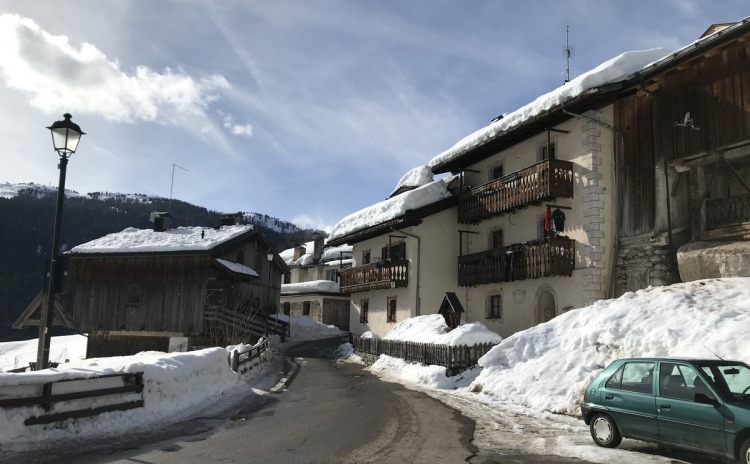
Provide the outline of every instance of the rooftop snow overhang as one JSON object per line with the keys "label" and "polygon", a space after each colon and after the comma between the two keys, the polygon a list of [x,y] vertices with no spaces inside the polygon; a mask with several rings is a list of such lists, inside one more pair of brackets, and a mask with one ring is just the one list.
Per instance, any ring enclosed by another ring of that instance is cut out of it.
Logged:
{"label": "rooftop snow overhang", "polygon": [[557,106],[496,136],[490,140],[465,152],[445,162],[434,165],[432,169],[435,174],[450,172],[457,173],[470,166],[559,124],[573,117],[564,113],[563,109],[576,113],[582,113],[590,109],[599,109],[634,91],[645,81],[670,70],[685,62],[704,54],[708,50],[719,47],[745,35],[750,32],[750,16],[730,26],[678,50],[620,81],[592,89],[581,95]]}
{"label": "rooftop snow overhang", "polygon": [[448,197],[414,210],[411,210],[404,214],[391,220],[362,229],[353,232],[328,241],[328,243],[334,246],[358,243],[379,236],[389,233],[394,229],[400,229],[421,224],[423,218],[457,205],[458,199],[458,195],[452,195]]}
{"label": "rooftop snow overhang", "polygon": [[572,116],[564,113],[563,109],[576,113],[594,109],[598,109],[613,103],[624,87],[621,82],[591,89],[583,94],[556,106],[498,135],[492,139],[463,153],[448,161],[434,165],[432,169],[435,174],[451,172],[455,174],[472,165],[556,126],[572,118]]}

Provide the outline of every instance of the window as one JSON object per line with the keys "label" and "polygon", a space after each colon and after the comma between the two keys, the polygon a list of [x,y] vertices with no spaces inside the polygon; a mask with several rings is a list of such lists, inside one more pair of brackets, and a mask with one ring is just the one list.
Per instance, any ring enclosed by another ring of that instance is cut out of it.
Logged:
{"label": "window", "polygon": [[495,166],[491,168],[490,173],[490,180],[493,180],[498,179],[504,176],[504,168],[503,164],[500,164]]}
{"label": "window", "polygon": [[283,314],[289,316],[290,314],[291,303],[289,302],[284,302],[283,305]]}
{"label": "window", "polygon": [[304,301],[303,304],[303,314],[304,316],[308,316],[310,315],[310,311],[311,305],[310,301]]}
{"label": "window", "polygon": [[548,144],[546,142],[538,148],[538,157],[539,161],[550,159],[556,159],[556,145],[554,141],[553,141]]}
{"label": "window", "polygon": [[362,253],[362,264],[369,264],[371,261],[371,252],[368,248],[368,250],[363,250]]}
{"label": "window", "polygon": [[392,243],[388,246],[383,247],[382,252],[382,259],[384,260],[388,259],[393,260],[406,260],[405,251],[405,247],[406,243],[402,241],[403,242],[396,242]]}
{"label": "window", "polygon": [[696,382],[697,374],[693,369],[687,366],[671,363],[662,362],[659,371],[659,391],[660,396],[678,399],[689,400],[693,400],[693,388]]}
{"label": "window", "polygon": [[140,306],[141,298],[141,294],[140,287],[135,284],[130,284],[128,287],[126,297],[126,302],[125,304],[126,308],[136,308]]}
{"label": "window", "polygon": [[605,388],[649,394],[653,394],[653,378],[654,362],[630,362],[625,364],[611,377],[606,381]]}
{"label": "window", "polygon": [[502,297],[499,293],[495,295],[490,295],[487,301],[486,316],[487,319],[502,319]]}
{"label": "window", "polygon": [[338,271],[335,269],[326,269],[325,274],[326,275],[325,279],[330,281],[337,282],[338,280]]}
{"label": "window", "polygon": [[387,299],[387,322],[396,322],[397,308],[397,301],[396,297],[392,297]]}
{"label": "window", "polygon": [[369,304],[369,300],[365,299],[360,301],[360,323],[367,323],[368,321]]}
{"label": "window", "polygon": [[490,249],[498,249],[504,247],[503,234],[503,229],[496,229],[491,231],[490,232]]}

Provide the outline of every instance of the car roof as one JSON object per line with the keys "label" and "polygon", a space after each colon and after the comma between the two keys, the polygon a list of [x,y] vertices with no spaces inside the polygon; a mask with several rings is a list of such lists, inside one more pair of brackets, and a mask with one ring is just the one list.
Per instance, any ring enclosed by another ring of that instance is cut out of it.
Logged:
{"label": "car roof", "polygon": [[728,359],[708,358],[675,357],[634,357],[632,358],[620,358],[615,361],[661,361],[684,362],[700,364],[746,364],[742,361]]}

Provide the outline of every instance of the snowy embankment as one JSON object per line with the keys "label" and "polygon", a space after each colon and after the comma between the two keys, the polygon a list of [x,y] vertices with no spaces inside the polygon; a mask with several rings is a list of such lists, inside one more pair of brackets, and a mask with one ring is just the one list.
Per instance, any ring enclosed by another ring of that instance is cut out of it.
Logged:
{"label": "snowy embankment", "polygon": [[[248,393],[250,382],[268,382],[275,370],[262,365],[244,376],[234,372],[228,362],[228,354],[233,350],[247,351],[250,347],[246,345],[230,346],[226,348],[212,348],[182,353],[144,352],[131,356],[85,359],[86,336],[52,337],[51,360],[63,362],[57,368],[33,372],[15,373],[4,372],[36,359],[37,340],[0,343],[0,397],[13,398],[19,393],[15,385],[38,384],[72,378],[82,378],[111,374],[143,372],[144,386],[143,395],[144,407],[42,426],[24,426],[24,419],[45,413],[40,406],[13,408],[0,408],[0,443],[4,449],[11,447],[18,449],[35,446],[42,442],[121,433],[186,417],[221,400]],[[291,342],[338,336],[340,331],[334,327],[319,324],[306,317],[292,317]],[[96,406],[97,400],[91,399],[78,402],[80,408]],[[270,351],[265,354],[267,359],[274,356]]]}
{"label": "snowy embankment", "polygon": [[[588,307],[572,310],[549,321],[504,339],[479,361],[479,367],[456,378],[446,378],[443,368],[435,366],[419,366],[383,356],[369,369],[383,377],[426,388],[455,391],[462,395],[476,395],[484,401],[519,405],[536,411],[578,415],[583,389],[602,368],[615,359],[625,357],[660,356],[713,358],[715,353],[725,359],[749,361],[750,341],[746,334],[750,321],[750,277],[698,281],[630,292],[617,299],[600,301]],[[422,328],[437,335],[438,331],[426,320]],[[389,333],[385,338],[398,338],[398,334]]]}

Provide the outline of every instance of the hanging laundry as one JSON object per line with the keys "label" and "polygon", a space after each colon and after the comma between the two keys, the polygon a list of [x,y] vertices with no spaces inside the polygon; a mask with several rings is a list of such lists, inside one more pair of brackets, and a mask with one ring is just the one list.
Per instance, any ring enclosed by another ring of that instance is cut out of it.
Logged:
{"label": "hanging laundry", "polygon": [[545,210],[544,217],[544,233],[545,237],[549,237],[550,235],[550,210],[548,206]]}
{"label": "hanging laundry", "polygon": [[562,232],[564,229],[565,220],[566,218],[564,213],[558,208],[554,212],[552,215],[552,220],[554,227],[557,232]]}

